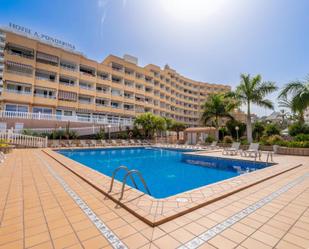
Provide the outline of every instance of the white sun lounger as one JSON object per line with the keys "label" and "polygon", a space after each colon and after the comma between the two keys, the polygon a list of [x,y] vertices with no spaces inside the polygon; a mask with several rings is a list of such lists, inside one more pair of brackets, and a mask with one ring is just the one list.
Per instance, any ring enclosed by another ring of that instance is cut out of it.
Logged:
{"label": "white sun lounger", "polygon": [[237,155],[240,147],[240,143],[238,142],[233,142],[231,146],[232,147],[226,148],[224,148],[222,152],[223,156],[224,154],[227,155]]}
{"label": "white sun lounger", "polygon": [[241,156],[248,157],[252,157],[253,155],[256,159],[258,155],[260,160],[261,156],[261,154],[259,150],[259,143],[251,143],[248,149],[249,150],[244,150],[241,152]]}

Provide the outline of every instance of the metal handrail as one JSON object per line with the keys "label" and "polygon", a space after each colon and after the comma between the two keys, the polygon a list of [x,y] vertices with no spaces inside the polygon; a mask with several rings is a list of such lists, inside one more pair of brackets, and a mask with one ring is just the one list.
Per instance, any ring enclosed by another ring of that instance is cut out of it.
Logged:
{"label": "metal handrail", "polygon": [[[124,166],[120,166],[113,171],[112,179],[109,191],[108,192],[109,194],[112,190],[113,186],[115,177],[117,173],[118,172],[122,169],[123,169],[128,173],[130,172],[128,168],[129,167]],[[138,189],[138,187],[131,174],[131,179],[135,187]]]}
{"label": "metal handrail", "polygon": [[137,170],[130,170],[125,176],[123,180],[122,190],[121,191],[121,195],[119,199],[120,201],[123,197],[124,191],[126,183],[128,176],[132,176],[132,174],[137,174],[139,177],[144,186],[144,187],[147,191],[148,194],[151,195],[150,191],[141,173]]}

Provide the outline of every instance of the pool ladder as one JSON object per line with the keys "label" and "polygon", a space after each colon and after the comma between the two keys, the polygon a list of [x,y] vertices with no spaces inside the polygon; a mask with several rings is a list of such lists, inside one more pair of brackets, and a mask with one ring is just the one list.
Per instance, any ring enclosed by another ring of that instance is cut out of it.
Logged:
{"label": "pool ladder", "polygon": [[122,185],[121,194],[119,200],[120,200],[123,198],[125,186],[127,181],[127,178],[130,177],[136,189],[138,189],[138,187],[133,177],[134,174],[138,175],[144,187],[149,195],[151,195],[150,191],[140,171],[136,170],[130,170],[125,166],[120,166],[114,170],[113,173],[110,188],[108,192],[110,193],[111,192],[113,187],[114,181],[116,175],[120,170],[124,170],[127,172],[122,181]]}

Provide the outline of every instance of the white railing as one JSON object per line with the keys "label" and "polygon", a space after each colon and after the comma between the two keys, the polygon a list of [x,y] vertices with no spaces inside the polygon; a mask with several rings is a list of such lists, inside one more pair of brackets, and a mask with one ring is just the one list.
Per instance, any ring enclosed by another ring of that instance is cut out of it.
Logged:
{"label": "white railing", "polygon": [[[108,127],[95,126],[85,127],[71,127],[70,126],[69,131],[74,131],[79,136],[92,135],[97,133],[103,128],[106,133],[111,132],[118,132],[122,130],[122,131],[125,130],[117,125],[111,125]],[[64,132],[68,129],[65,127],[61,127],[63,128],[56,128],[58,129],[52,128],[34,128],[26,129],[34,132],[35,132],[39,134],[50,134],[56,131],[62,131]],[[14,130],[15,133],[20,133],[23,131],[21,130]],[[131,129],[134,127],[132,126],[127,126]]]}
{"label": "white railing", "polygon": [[39,120],[60,121],[71,122],[80,122],[96,124],[107,125],[114,125],[129,126],[133,125],[133,119],[128,118],[114,117],[91,117],[71,116],[57,115],[53,114],[37,113],[24,112],[4,111],[0,111],[0,118],[18,118],[22,119]]}
{"label": "white railing", "polygon": [[10,130],[7,131],[1,132],[0,133],[0,140],[4,140],[8,143],[14,145],[22,146],[27,147],[36,147],[40,148],[47,147],[48,142],[48,138],[47,137],[43,138],[44,137],[38,137],[14,133]]}

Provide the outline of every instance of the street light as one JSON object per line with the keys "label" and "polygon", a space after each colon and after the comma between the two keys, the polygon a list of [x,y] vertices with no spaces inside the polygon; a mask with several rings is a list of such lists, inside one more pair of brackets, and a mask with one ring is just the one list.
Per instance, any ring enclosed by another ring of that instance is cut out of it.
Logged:
{"label": "street light", "polygon": [[237,136],[237,143],[239,139],[239,133],[238,135],[239,127],[237,125],[235,128]]}
{"label": "street light", "polygon": [[110,136],[110,131],[111,125],[106,126],[108,127],[109,139],[109,141],[111,137]]}

